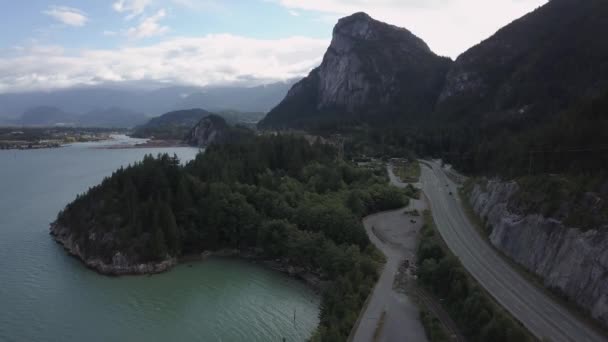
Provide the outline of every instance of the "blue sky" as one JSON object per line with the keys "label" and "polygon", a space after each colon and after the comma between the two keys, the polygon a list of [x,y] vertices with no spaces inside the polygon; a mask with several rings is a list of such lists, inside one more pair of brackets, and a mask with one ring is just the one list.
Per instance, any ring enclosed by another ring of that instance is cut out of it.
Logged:
{"label": "blue sky", "polygon": [[[128,43],[141,45],[155,42],[173,36],[199,36],[212,33],[228,33],[256,38],[273,39],[299,35],[315,38],[330,38],[333,23],[311,12],[298,12],[282,6],[278,2],[249,0],[199,1],[195,0],[155,1],[141,1],[146,4],[140,14],[128,10],[118,11],[112,5],[120,1],[29,0],[25,1],[11,1],[10,5],[4,4],[3,7],[9,6],[11,10],[0,11],[0,20],[11,29],[0,32],[0,47],[18,46],[33,40],[40,43],[57,44],[67,48],[106,48]],[[127,40],[126,31],[136,26],[142,19],[164,11],[166,15],[157,23],[169,29],[164,33],[140,39]],[[54,8],[68,13],[71,8],[87,18],[82,26],[77,23],[64,22],[49,14]]]}
{"label": "blue sky", "polygon": [[318,64],[331,38],[332,27],[339,18],[358,11],[365,11],[377,19],[409,29],[426,41],[436,53],[454,58],[504,25],[543,4],[548,0],[231,0],[22,0],[2,2],[0,15],[3,28],[0,32],[0,92],[16,92],[62,88],[83,84],[92,85],[107,82],[142,81],[198,85],[240,83],[259,84],[303,76]]}

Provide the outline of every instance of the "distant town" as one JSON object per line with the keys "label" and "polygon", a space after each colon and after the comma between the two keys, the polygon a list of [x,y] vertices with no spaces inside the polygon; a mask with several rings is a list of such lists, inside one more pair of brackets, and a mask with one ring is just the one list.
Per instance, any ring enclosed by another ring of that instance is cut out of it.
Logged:
{"label": "distant town", "polygon": [[50,127],[0,127],[0,150],[11,150],[16,149],[20,150],[31,149],[56,148],[66,144],[81,142],[101,141],[110,139],[111,134],[116,133],[124,133],[122,130],[94,128]]}

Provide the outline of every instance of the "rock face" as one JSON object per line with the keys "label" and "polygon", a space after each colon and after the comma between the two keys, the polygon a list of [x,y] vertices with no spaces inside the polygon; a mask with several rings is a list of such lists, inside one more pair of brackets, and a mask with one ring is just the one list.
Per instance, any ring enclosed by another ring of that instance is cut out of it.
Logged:
{"label": "rock face", "polygon": [[216,115],[208,115],[200,120],[192,129],[186,138],[186,141],[189,145],[201,147],[205,147],[213,144],[224,143],[228,141],[230,134],[229,135],[230,128],[224,119]]}
{"label": "rock face", "polygon": [[485,186],[478,185],[474,187],[469,200],[477,215],[484,219],[491,228],[490,241],[495,247],[530,271],[541,277],[547,287],[557,290],[586,310],[596,319],[608,327],[608,230],[604,229],[584,231],[564,225],[561,221],[536,214],[517,214],[510,205],[511,197],[519,190],[516,182],[489,181]]}
{"label": "rock face", "polygon": [[139,263],[126,257],[118,251],[113,254],[110,264],[99,258],[91,258],[86,255],[81,247],[68,228],[59,225],[55,223],[51,227],[50,233],[58,243],[60,243],[67,250],[69,254],[78,258],[88,267],[102,274],[118,276],[125,275],[135,275],[160,273],[168,270],[177,264],[177,258],[167,256],[167,259],[154,263]]}
{"label": "rock face", "polygon": [[332,42],[325,55],[322,64],[311,72],[309,76],[293,86],[282,103],[270,112],[265,120],[261,122],[260,127],[305,126],[307,121],[321,120],[335,117],[346,120],[355,118],[397,115],[403,116],[425,114],[431,111],[441,88],[451,60],[435,55],[423,41],[407,30],[374,20],[365,13],[357,13],[340,20],[334,29]]}

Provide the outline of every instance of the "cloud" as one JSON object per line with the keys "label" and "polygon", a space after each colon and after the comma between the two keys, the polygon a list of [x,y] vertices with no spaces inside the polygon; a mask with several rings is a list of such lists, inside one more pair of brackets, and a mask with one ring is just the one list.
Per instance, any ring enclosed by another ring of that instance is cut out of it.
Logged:
{"label": "cloud", "polygon": [[152,16],[144,17],[138,25],[127,30],[126,33],[127,36],[132,39],[139,39],[152,37],[162,35],[169,31],[169,26],[164,26],[159,23],[162,19],[166,17],[166,11],[162,9]]}
{"label": "cloud", "polygon": [[469,48],[495,33],[499,28],[524,15],[537,7],[546,4],[548,0],[395,0],[270,0],[290,10],[307,11],[317,12],[320,21],[326,21],[326,18],[339,17],[362,11],[366,12],[375,18],[395,25],[407,28],[426,41],[436,53],[454,58]]}
{"label": "cloud", "polygon": [[109,82],[142,81],[150,81],[192,85],[227,84],[256,85],[303,76],[320,63],[323,54],[329,43],[328,41],[303,37],[293,37],[282,39],[266,40],[249,38],[227,34],[221,34],[190,38],[184,37],[171,38],[159,43],[141,47],[126,47],[114,50],[83,50],[76,53],[55,47],[35,46],[15,51],[16,55],[0,58],[0,92],[16,92],[62,88],[78,85],[94,85]]}
{"label": "cloud", "polygon": [[84,26],[89,19],[86,14],[78,9],[69,7],[61,6],[52,6],[42,13],[50,16],[56,20],[66,25],[77,27]]}
{"label": "cloud", "polygon": [[113,3],[112,7],[116,12],[121,13],[127,13],[127,19],[131,19],[144,13],[145,9],[151,4],[152,0],[118,0]]}
{"label": "cloud", "polygon": [[219,1],[215,0],[170,0],[176,5],[184,7],[188,9],[202,11],[202,10],[211,11],[217,11],[226,9],[225,5]]}

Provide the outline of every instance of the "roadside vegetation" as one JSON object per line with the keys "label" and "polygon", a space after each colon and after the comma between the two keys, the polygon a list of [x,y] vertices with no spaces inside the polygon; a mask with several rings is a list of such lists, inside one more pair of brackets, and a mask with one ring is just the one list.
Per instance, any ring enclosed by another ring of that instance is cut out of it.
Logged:
{"label": "roadside vegetation", "polygon": [[399,161],[394,163],[394,169],[395,174],[399,177],[402,182],[407,183],[414,183],[418,182],[420,177],[421,171],[419,163],[417,160],[408,160],[404,161]]}
{"label": "roadside vegetation", "polygon": [[[524,327],[517,322],[488,295],[466,271],[460,262],[449,250],[444,244],[434,225],[430,211],[425,211],[423,215],[425,219],[425,223],[420,233],[420,240],[417,252],[417,259],[418,265],[417,272],[419,284],[441,299],[443,306],[459,327],[466,338],[472,341],[491,341],[495,342],[520,341],[530,341],[534,340]],[[432,333],[433,325],[427,323],[428,326]]]}
{"label": "roadside vegetation", "polygon": [[426,310],[421,310],[420,314],[420,318],[425,331],[426,335],[430,342],[446,342],[450,340],[445,332],[441,323],[435,316],[434,314]]}
{"label": "roadside vegetation", "polygon": [[141,162],[118,171],[67,206],[58,216],[57,223],[70,228],[86,257],[98,258],[110,264],[117,251],[134,263],[155,262],[177,257],[224,249],[236,249],[261,259],[276,260],[316,275],[328,284],[322,293],[320,324],[312,341],[345,341],[367,297],[377,280],[379,267],[385,259],[370,242],[361,221],[362,217],[371,213],[399,208],[407,205],[408,199],[405,191],[389,186],[385,168],[360,168],[337,159],[335,150],[327,145],[311,145],[303,139],[287,136],[262,136],[237,144],[211,146],[186,166],[181,166],[177,158],[164,155],[155,158],[149,155]]}

